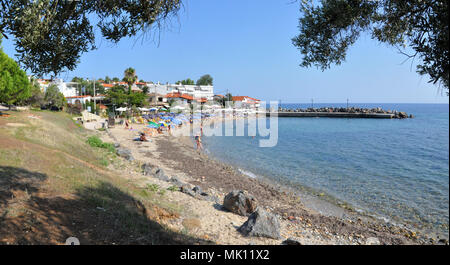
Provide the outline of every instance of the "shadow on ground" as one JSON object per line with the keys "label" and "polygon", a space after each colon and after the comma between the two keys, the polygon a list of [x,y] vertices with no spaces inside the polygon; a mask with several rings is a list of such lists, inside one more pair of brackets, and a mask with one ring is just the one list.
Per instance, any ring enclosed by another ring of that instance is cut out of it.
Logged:
{"label": "shadow on ground", "polygon": [[45,192],[45,183],[49,176],[36,172],[32,172],[21,168],[0,166],[0,244],[63,244],[68,237],[77,237],[82,244],[211,244],[211,242],[168,230],[157,222],[151,219],[152,217],[173,218],[175,217],[158,206],[146,206],[129,195],[107,182],[101,182],[93,187],[82,187],[73,195],[52,197]]}

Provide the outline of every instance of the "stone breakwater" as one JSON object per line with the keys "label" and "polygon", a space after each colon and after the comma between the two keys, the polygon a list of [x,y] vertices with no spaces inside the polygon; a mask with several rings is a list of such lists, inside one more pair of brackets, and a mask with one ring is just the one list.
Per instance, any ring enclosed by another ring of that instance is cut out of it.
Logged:
{"label": "stone breakwater", "polygon": [[278,112],[279,116],[292,117],[326,117],[365,118],[394,118],[398,119],[413,118],[412,114],[409,115],[405,112],[400,112],[396,110],[384,110],[380,108],[371,108],[373,109],[365,108],[353,107],[347,108],[339,107],[341,108],[334,107],[336,108],[331,107],[311,108],[304,109],[298,108],[296,109],[284,108],[279,107]]}

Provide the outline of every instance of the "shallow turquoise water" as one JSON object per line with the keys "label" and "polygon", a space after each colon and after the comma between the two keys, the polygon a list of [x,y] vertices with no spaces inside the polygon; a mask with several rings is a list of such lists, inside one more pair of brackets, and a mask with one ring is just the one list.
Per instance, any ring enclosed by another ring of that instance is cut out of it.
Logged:
{"label": "shallow turquoise water", "polygon": [[[356,208],[394,222],[406,223],[419,228],[436,230],[441,233],[448,235],[449,201],[449,113],[447,104],[352,104],[352,106],[373,107],[402,111],[413,114],[416,118],[403,120],[308,118],[278,118],[279,133],[278,144],[271,148],[262,148],[258,146],[258,136],[254,139],[248,136],[220,137],[204,137],[205,148],[215,157],[251,173],[293,186],[297,185],[330,195],[351,205]],[[329,106],[346,106],[342,104],[315,104],[314,107]],[[282,107],[309,107],[309,105],[287,104]]]}

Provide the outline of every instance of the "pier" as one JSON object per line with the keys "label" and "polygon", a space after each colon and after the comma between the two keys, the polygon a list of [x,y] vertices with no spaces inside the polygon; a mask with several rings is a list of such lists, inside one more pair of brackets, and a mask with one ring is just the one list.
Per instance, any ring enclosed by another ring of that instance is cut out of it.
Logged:
{"label": "pier", "polygon": [[[276,113],[278,114],[278,117],[315,117],[338,118],[366,118],[387,119],[391,119],[396,118],[396,115],[392,113],[359,113],[339,112],[273,112],[272,115]],[[270,117],[271,112],[267,112],[265,116]]]}

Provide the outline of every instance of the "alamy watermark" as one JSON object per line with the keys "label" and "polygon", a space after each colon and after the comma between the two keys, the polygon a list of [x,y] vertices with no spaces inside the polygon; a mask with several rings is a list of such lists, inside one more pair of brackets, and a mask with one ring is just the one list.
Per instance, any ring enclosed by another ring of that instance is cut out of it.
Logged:
{"label": "alamy watermark", "polygon": [[260,106],[266,106],[266,102],[262,101],[257,104],[247,104],[239,102],[240,104],[233,102],[226,101],[224,106],[198,104],[194,98],[193,103],[189,104],[181,102],[173,103],[170,109],[180,114],[184,114],[185,117],[189,119],[188,125],[190,130],[174,130],[172,136],[196,136],[200,135],[207,136],[246,136],[245,132],[247,129],[247,137],[258,137],[259,143],[259,147],[273,147],[277,145],[278,141],[278,101],[270,101],[269,108]]}

